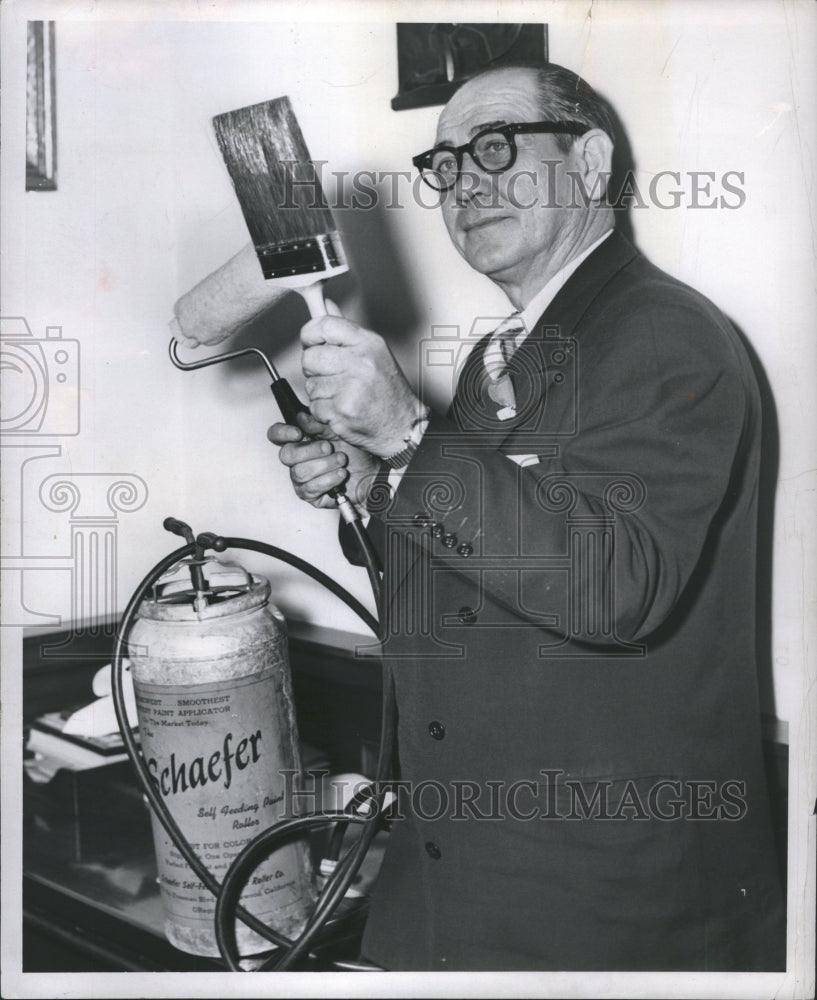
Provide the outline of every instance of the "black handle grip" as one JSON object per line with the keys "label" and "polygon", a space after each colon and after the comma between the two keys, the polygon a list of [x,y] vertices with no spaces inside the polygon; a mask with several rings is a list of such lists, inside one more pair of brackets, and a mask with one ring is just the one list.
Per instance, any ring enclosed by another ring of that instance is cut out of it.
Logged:
{"label": "black handle grip", "polygon": [[[197,561],[202,559],[203,550],[198,544],[194,556],[195,561],[190,564],[190,573],[194,589],[198,594],[202,594],[208,588],[201,567]],[[195,544],[195,538],[191,527],[173,516],[167,516],[163,522],[163,527],[170,532],[183,537],[190,544]]]}
{"label": "black handle grip", "polygon": [[[286,379],[280,378],[271,383],[271,389],[285,422],[293,426],[299,426],[296,419],[298,414],[303,412],[308,413],[309,409],[298,397]],[[334,487],[327,492],[334,499],[345,495],[344,487]]]}
{"label": "black handle grip", "polygon": [[178,535],[184,538],[191,545],[194,541],[194,534],[189,525],[171,516],[167,516],[163,522],[163,527],[170,532]]}
{"label": "black handle grip", "polygon": [[210,532],[205,532],[199,534],[196,538],[196,544],[201,547],[202,551],[210,548],[217,552],[222,552],[226,550],[226,543],[223,537],[214,534]]}
{"label": "black handle grip", "polygon": [[285,422],[294,426],[298,426],[296,418],[299,413],[309,412],[308,407],[301,402],[286,379],[281,378],[271,383],[271,389]]}

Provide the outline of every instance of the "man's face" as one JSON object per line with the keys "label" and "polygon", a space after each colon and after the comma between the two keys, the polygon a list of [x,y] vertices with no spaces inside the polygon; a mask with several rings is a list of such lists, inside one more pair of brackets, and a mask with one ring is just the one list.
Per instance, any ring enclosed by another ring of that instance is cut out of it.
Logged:
{"label": "man's face", "polygon": [[[567,170],[573,169],[572,152],[562,153],[551,134],[516,135],[517,155],[515,164],[505,173],[486,174],[465,153],[461,180],[443,196],[442,212],[449,234],[459,251],[472,267],[503,286],[530,289],[536,286],[538,276],[547,274],[547,263],[551,256],[570,246],[573,236],[582,226],[582,209],[569,207],[572,195]],[[491,125],[542,121],[548,119],[537,104],[534,74],[528,70],[510,69],[468,82],[458,91],[441,113],[435,142],[458,146],[469,141],[476,133]]]}

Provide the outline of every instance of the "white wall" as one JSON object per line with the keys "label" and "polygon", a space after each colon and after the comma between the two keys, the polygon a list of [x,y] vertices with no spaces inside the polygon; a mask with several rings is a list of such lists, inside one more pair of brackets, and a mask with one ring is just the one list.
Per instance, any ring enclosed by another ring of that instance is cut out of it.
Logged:
{"label": "white wall", "polygon": [[[119,515],[118,587],[121,605],[146,570],[176,542],[160,526],[171,512],[199,529],[266,539],[317,563],[368,602],[364,572],[346,565],[335,544],[335,514],[313,511],[296,500],[264,432],[277,413],[262,369],[217,367],[193,374],[177,372],[166,359],[167,325],[175,300],[247,241],[246,229],[210,130],[213,114],[288,93],[314,157],[330,161],[331,170],[408,170],[411,154],[431,144],[437,108],[393,113],[388,103],[397,91],[395,27],[384,6],[331,8],[299,12],[299,23],[260,20],[283,15],[283,6],[218,7],[222,21],[191,13],[193,5],[135,5],[127,22],[121,5],[61,8],[57,23],[59,190],[23,194],[22,162],[24,19],[8,15],[4,26],[3,149],[3,315],[24,315],[38,337],[52,324],[81,343],[81,434],[60,440],[63,454],[28,466],[24,531],[28,554],[66,553],[67,516],[45,512],[35,494],[40,479],[54,472],[135,473],[150,491],[142,509]],[[811,4],[678,2],[661,5],[602,3],[540,3],[536,17],[550,24],[550,58],[585,74],[616,106],[625,124],[643,189],[658,170],[681,171],[685,193],[679,209],[644,208],[630,213],[637,241],[652,260],[709,294],[745,332],[764,364],[777,402],[781,444],[774,559],[774,701],[767,690],[767,707],[791,721],[802,703],[804,659],[814,634],[814,382],[815,362],[814,255],[815,17]],[[400,359],[415,373],[418,343],[433,323],[469,326],[473,316],[507,312],[503,297],[462,263],[450,247],[436,213],[415,205],[403,180],[400,209],[338,214],[357,273],[337,288],[343,307],[353,316],[387,325]],[[293,575],[282,571],[281,603],[291,615],[356,630],[354,617]],[[690,209],[689,171],[742,171],[745,203],[738,209]],[[284,374],[299,385],[297,330],[306,313],[296,300],[270,315],[262,338]],[[65,577],[39,573],[27,578],[26,603],[42,612],[66,614]],[[15,531],[5,531],[4,552],[14,554]],[[521,16],[510,4],[503,19]]]}
{"label": "white wall", "polygon": [[[2,316],[24,316],[39,339],[51,325],[80,343],[79,435],[3,439],[3,565],[28,564],[23,601],[32,613],[70,616],[69,572],[42,568],[56,558],[71,563],[69,516],[45,510],[37,493],[45,477],[64,472],[89,482],[116,473],[142,477],[148,492],[143,507],[118,516],[117,602],[120,608],[148,567],[177,544],[160,526],[170,513],[201,529],[265,539],[313,561],[368,602],[366,577],[343,561],[335,541],[335,514],[313,511],[297,501],[264,433],[276,414],[263,371],[247,366],[181,374],[167,360],[168,323],[175,300],[247,242],[243,221],[212,136],[209,119],[220,112],[288,93],[313,154],[336,170],[402,171],[433,138],[436,108],[393,113],[388,105],[397,88],[394,20],[464,19],[540,20],[550,25],[550,58],[586,75],[615,105],[625,123],[641,187],[662,170],[682,172],[684,196],[679,209],[643,208],[630,213],[638,244],[655,262],[710,295],[743,330],[763,363],[776,403],[780,442],[774,533],[771,649],[775,676],[764,688],[764,707],[791,726],[789,859],[790,977],[780,996],[806,996],[813,977],[814,851],[815,511],[817,476],[815,253],[815,180],[817,8],[812,2],[603,0],[459,5],[442,2],[238,3],[7,0],[2,5]],[[346,312],[385,331],[409,373],[416,373],[417,346],[433,324],[470,326],[473,317],[505,314],[507,303],[485,280],[471,273],[454,253],[435,214],[414,204],[401,187],[403,209],[338,214],[355,277],[334,290]],[[24,194],[25,18],[57,19],[58,191]],[[5,794],[19,803],[19,673],[7,669],[20,653],[14,594],[4,589],[3,609]],[[280,603],[289,615],[357,631],[356,619],[313,587],[260,559],[250,563],[273,576]],[[300,388],[297,332],[306,312],[295,298],[272,314],[256,336]],[[742,171],[745,203],[734,209],[690,209],[690,171]],[[20,882],[6,864],[5,911],[13,914]],[[728,995],[750,995],[731,979],[721,984]],[[684,990],[686,995],[712,995],[708,982]],[[44,455],[20,471],[19,455]]]}

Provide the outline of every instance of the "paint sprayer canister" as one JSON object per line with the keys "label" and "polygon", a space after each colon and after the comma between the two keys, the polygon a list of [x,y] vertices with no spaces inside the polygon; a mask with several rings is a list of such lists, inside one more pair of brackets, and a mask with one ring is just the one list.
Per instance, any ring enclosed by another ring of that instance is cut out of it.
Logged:
{"label": "paint sprayer canister", "polygon": [[[144,600],[128,641],[143,754],[153,782],[196,854],[220,883],[234,858],[253,837],[293,812],[286,795],[301,767],[283,614],[270,602],[270,583],[233,565],[210,560],[205,592],[180,584],[172,572],[155,586],[152,598]],[[155,815],[151,816],[167,938],[180,950],[199,955],[219,955],[214,930],[215,899],[188,866]],[[307,844],[293,840],[277,850],[254,871],[241,898],[241,905],[275,930],[293,939],[303,928],[314,903],[314,880]],[[268,950],[270,944],[238,921],[237,940],[242,955]]]}

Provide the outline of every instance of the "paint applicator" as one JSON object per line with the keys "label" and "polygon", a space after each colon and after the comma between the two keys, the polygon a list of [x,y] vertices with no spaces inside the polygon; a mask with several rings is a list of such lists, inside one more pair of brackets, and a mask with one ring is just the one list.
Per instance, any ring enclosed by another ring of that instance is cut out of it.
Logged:
{"label": "paint applicator", "polygon": [[267,282],[260,270],[254,244],[248,242],[241,250],[179,298],[174,306],[174,316],[170,323],[171,335],[188,347],[216,344],[249,325],[282,298],[289,294],[290,289],[274,281]]}
{"label": "paint applicator", "polygon": [[[176,303],[171,329],[190,345],[217,342],[254,319],[283,292],[292,288],[302,294],[313,317],[326,315],[322,283],[329,277],[348,271],[341,241],[287,96],[215,116],[213,123],[218,144],[235,189],[269,295],[248,270],[250,248],[245,248]],[[360,525],[360,515],[341,486],[328,491],[337,503],[344,521],[352,525],[366,561],[375,594],[379,594],[379,567],[376,554]],[[271,388],[286,423],[298,426],[297,416],[308,409],[265,357],[272,380]],[[176,355],[175,337],[170,346],[170,357],[179,368],[194,369],[258,350],[253,348],[191,363],[182,362]],[[207,321],[207,314],[212,305],[216,319]],[[195,326],[196,320],[204,320],[204,330]]]}
{"label": "paint applicator", "polygon": [[221,153],[230,175],[265,279],[279,286],[296,290],[303,296],[313,317],[326,314],[323,298],[323,282],[328,278],[347,271],[348,267],[339,235],[288,97],[285,96],[215,116],[213,125]]}

